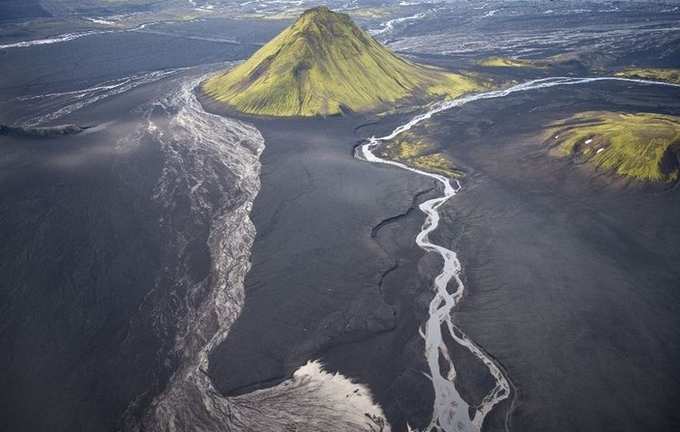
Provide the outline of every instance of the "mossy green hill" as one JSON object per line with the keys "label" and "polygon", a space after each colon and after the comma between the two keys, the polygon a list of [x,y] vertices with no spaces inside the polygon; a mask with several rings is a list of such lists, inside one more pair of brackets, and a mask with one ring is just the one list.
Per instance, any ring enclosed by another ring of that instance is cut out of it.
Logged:
{"label": "mossy green hill", "polygon": [[210,97],[244,113],[275,116],[302,116],[331,115],[349,111],[355,112],[373,110],[408,97],[423,99],[437,97],[453,97],[482,88],[481,84],[472,78],[412,63],[397,56],[355,25],[348,15],[333,12],[324,6],[305,11],[295,22],[255,53],[244,63],[224,73],[218,74],[205,82],[201,88]]}
{"label": "mossy green hill", "polygon": [[645,182],[668,182],[678,180],[678,163],[680,152],[680,117],[650,113],[582,112],[562,121],[551,124],[547,132],[553,145],[552,155],[582,158],[596,168],[614,172],[619,175]]}

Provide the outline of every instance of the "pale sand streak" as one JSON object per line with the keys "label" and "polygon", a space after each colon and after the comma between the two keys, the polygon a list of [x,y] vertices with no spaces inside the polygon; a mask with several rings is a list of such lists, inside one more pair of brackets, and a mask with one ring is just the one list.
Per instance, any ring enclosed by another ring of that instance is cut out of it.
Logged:
{"label": "pale sand streak", "polygon": [[[438,103],[425,113],[416,116],[387,135],[379,138],[373,137],[358,149],[357,156],[370,162],[391,165],[434,179],[443,186],[443,195],[424,202],[419,207],[427,217],[415,241],[424,251],[438,253],[443,259],[442,271],[434,280],[435,295],[430,303],[429,316],[421,333],[425,341],[425,353],[435,394],[432,420],[425,430],[442,430],[446,432],[481,430],[485,417],[497,404],[510,396],[511,385],[498,364],[452,323],[452,312],[461,299],[465,288],[460,276],[461,265],[455,252],[429,241],[429,234],[438,227],[440,217],[437,209],[462,189],[460,183],[455,179],[455,188],[447,177],[408,167],[401,163],[380,158],[372,152],[380,142],[391,140],[416,125],[440,112],[479,100],[504,97],[514,93],[558,86],[585,84],[600,81],[618,81],[652,85],[680,87],[676,84],[654,81],[613,77],[595,77],[585,78],[554,77],[534,80],[505,89],[470,95],[455,100]],[[484,364],[496,381],[495,387],[488,393],[479,406],[474,407],[473,416],[469,415],[470,404],[464,400],[456,388],[456,371],[441,333],[442,324],[446,325],[449,333],[456,342],[466,348]],[[445,378],[441,373],[440,355],[447,364],[449,372]],[[456,281],[452,293],[447,287],[452,278]],[[510,426],[506,420],[506,430]]]}

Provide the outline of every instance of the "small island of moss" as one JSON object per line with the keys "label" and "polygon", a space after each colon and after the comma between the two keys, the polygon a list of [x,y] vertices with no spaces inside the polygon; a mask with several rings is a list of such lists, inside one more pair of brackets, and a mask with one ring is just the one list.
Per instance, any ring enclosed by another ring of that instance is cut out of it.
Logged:
{"label": "small island of moss", "polygon": [[453,178],[458,178],[463,176],[463,172],[455,167],[453,163],[444,153],[439,151],[429,142],[426,139],[419,137],[410,130],[401,134],[394,139],[382,145],[378,150],[379,157],[400,162],[408,166],[424,171],[438,174]]}

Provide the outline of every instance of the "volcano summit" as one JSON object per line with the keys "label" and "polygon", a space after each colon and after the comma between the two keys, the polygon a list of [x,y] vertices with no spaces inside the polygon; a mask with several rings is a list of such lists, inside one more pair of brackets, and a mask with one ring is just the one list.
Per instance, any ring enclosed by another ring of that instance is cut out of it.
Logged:
{"label": "volcano summit", "polygon": [[438,97],[454,97],[479,88],[479,84],[471,78],[412,63],[394,54],[354,24],[348,15],[330,11],[326,6],[306,10],[294,23],[265,45],[244,63],[205,82],[202,88],[210,97],[239,111],[250,114],[276,116],[305,116],[328,115],[377,109],[409,97],[421,100]]}

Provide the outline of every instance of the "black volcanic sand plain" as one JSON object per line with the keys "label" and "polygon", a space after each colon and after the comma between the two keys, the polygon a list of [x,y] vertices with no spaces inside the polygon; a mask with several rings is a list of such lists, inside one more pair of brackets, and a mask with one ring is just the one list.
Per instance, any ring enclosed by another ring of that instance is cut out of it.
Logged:
{"label": "black volcanic sand plain", "polygon": [[158,361],[157,354],[165,342],[156,338],[151,329],[152,313],[143,303],[160,273],[162,233],[158,224],[160,209],[151,200],[162,163],[157,147],[148,142],[115,149],[115,145],[137,122],[136,113],[120,116],[155,94],[147,89],[139,89],[124,98],[118,98],[100,106],[77,119],[99,124],[115,116],[116,122],[108,127],[65,137],[1,137],[0,240],[2,304],[0,323],[1,362],[0,430],[113,430],[130,400],[153,388],[168,372]]}
{"label": "black volcanic sand plain", "polygon": [[[168,116],[150,106],[150,102],[176,92],[184,82],[205,74],[201,68],[126,92],[124,97],[111,97],[58,120],[64,123],[79,123],[90,126],[77,134],[58,136],[0,136],[0,290],[2,297],[0,320],[0,384],[5,390],[0,397],[0,430],[64,431],[79,430],[97,431],[128,430],[165,385],[179,363],[175,340],[188,310],[184,300],[189,285],[210,277],[211,256],[207,246],[212,211],[220,211],[225,200],[238,200],[240,191],[229,187],[231,173],[224,169],[219,178],[207,175],[203,187],[224,192],[211,195],[202,209],[194,209],[189,200],[192,188],[180,170],[176,170],[160,142],[148,133],[147,119],[161,130],[168,130]],[[170,165],[172,193],[159,199],[159,186],[166,164]],[[206,292],[192,293],[192,300],[201,301]],[[191,155],[179,152],[180,160]],[[35,415],[35,408],[40,407],[41,415]]]}
{"label": "black volcanic sand plain", "polygon": [[[427,280],[437,264],[427,260],[418,267],[422,254],[413,241],[422,223],[422,216],[414,206],[435,191],[433,182],[415,174],[358,161],[353,156],[353,148],[372,127],[360,115],[320,119],[273,119],[242,117],[259,128],[265,139],[266,147],[262,156],[261,189],[254,203],[252,217],[257,229],[252,255],[252,266],[246,278],[246,304],[226,339],[210,356],[210,374],[219,390],[227,395],[242,394],[279,383],[309,360],[319,359],[330,371],[338,371],[359,382],[368,384],[392,423],[405,428],[405,421],[424,427],[431,417],[432,394],[431,384],[421,371],[425,370],[422,339],[418,334],[419,321],[426,315],[431,294]],[[225,112],[203,96],[202,100],[211,112]],[[385,133],[396,123],[386,122],[374,133]]]}
{"label": "black volcanic sand plain", "polygon": [[[544,143],[544,125],[580,111],[599,110],[640,111],[679,114],[678,89],[622,83],[597,83],[516,94],[506,98],[475,102],[439,115],[413,130],[449,155],[466,174],[463,191],[444,207],[442,223],[433,238],[459,252],[468,292],[456,313],[456,322],[506,369],[515,387],[514,399],[501,403],[486,420],[485,430],[504,430],[507,412],[512,412],[512,427],[521,430],[630,430],[671,431],[679,422],[672,409],[680,400],[678,382],[678,279],[680,201],[674,186],[643,186],[548,155],[549,144]],[[220,391],[232,396],[279,383],[307,360],[319,358],[330,368],[369,385],[396,430],[405,430],[406,421],[417,427],[425,426],[431,414],[432,392],[424,374],[423,345],[417,330],[427,313],[432,275],[439,271],[440,260],[420,252],[413,241],[423,219],[415,204],[434,194],[432,182],[416,178],[411,173],[352,160],[351,149],[363,137],[385,134],[410,117],[402,115],[361,124],[360,119],[288,120],[245,118],[261,130],[268,146],[263,154],[262,187],[252,213],[258,232],[253,251],[253,266],[246,279],[246,306],[224,343],[212,353],[210,374]],[[480,401],[493,382],[478,362],[448,339],[460,374],[461,392],[467,400]]]}
{"label": "black volcanic sand plain", "polygon": [[[563,160],[551,159],[538,136],[543,125],[581,111],[596,109],[679,113],[677,90],[602,83],[542,91],[476,103],[435,117],[421,132],[446,151],[466,173],[463,192],[445,206],[442,223],[434,238],[460,252],[468,294],[455,316],[460,326],[503,364],[519,391],[512,426],[517,431],[669,431],[678,429],[678,327],[678,191],[629,185]],[[173,214],[152,200],[163,160],[156,142],[144,141],[120,153],[110,151],[143,121],[139,105],[177,89],[180,79],[151,85],[101,101],[58,121],[96,127],[75,135],[43,139],[0,136],[0,212],[0,430],[101,431],[120,429],[124,410],[135,401],[127,416],[139,415],[175,368],[176,360],[168,354],[174,343],[183,290],[174,283],[185,276],[206,277],[205,227],[186,206],[186,189],[179,189]],[[351,150],[361,137],[384,134],[409,117],[384,118],[376,124],[359,117],[300,120],[244,119],[260,128],[268,146],[262,156],[262,187],[252,212],[257,231],[243,312],[226,341],[212,354],[210,374],[224,394],[242,393],[281,381],[308,359],[320,358],[328,368],[368,384],[397,430],[428,423],[433,393],[424,372],[423,345],[417,333],[432,295],[429,286],[441,263],[418,249],[413,241],[423,219],[414,204],[434,195],[432,182],[407,172],[354,160]],[[0,124],[10,124],[42,107],[13,97],[79,89],[135,73],[241,59],[284,25],[277,21],[251,35],[253,28],[210,21],[151,28],[157,33],[116,33],[86,37],[66,43],[0,51]],[[465,397],[475,400],[490,381],[463,351],[455,354]],[[672,43],[654,52],[642,37],[637,45],[648,59],[675,57]],[[488,430],[500,430],[510,404],[504,403],[489,416]],[[512,29],[519,19],[499,18],[486,26],[488,32]],[[193,236],[195,246],[177,255],[177,233]],[[166,35],[170,30],[205,35],[204,40]],[[534,73],[503,71],[506,76],[524,80]],[[159,217],[170,215],[177,225],[160,227]],[[452,66],[456,64],[443,55],[430,60]],[[206,40],[242,38],[243,44]],[[431,22],[413,28],[431,34]],[[563,73],[587,73],[577,65]],[[542,17],[540,27],[560,21]],[[508,54],[491,46],[485,54]],[[544,47],[555,54],[560,46]]]}
{"label": "black volcanic sand plain", "polygon": [[[210,257],[206,247],[209,216],[195,212],[187,199],[191,186],[178,177],[173,194],[160,201],[156,196],[163,166],[168,161],[160,143],[147,134],[147,118],[161,128],[167,128],[167,118],[150,109],[149,103],[177,91],[183,82],[203,74],[200,69],[128,91],[124,96],[110,97],[56,121],[90,126],[77,134],[61,136],[0,136],[0,288],[1,296],[0,331],[0,384],[4,390],[0,398],[0,430],[65,431],[79,430],[102,431],[126,429],[165,385],[176,366],[175,336],[186,312],[185,303],[175,301],[186,296],[186,283],[209,277]],[[215,196],[208,208],[220,208],[222,199],[238,199],[236,193]],[[192,241],[186,245],[179,239],[186,234]],[[31,110],[24,103],[16,112]],[[215,186],[206,178],[208,188]]]}
{"label": "black volcanic sand plain", "polygon": [[[172,232],[158,225],[163,211],[153,198],[163,162],[157,142],[129,140],[131,133],[145,122],[139,107],[176,89],[181,79],[142,87],[101,101],[51,124],[73,123],[92,127],[78,134],[58,137],[28,137],[0,136],[0,371],[0,386],[0,430],[104,431],[120,429],[123,413],[134,400],[141,409],[162,386],[176,364],[168,353],[173,346],[174,324],[178,311],[170,300],[178,291],[171,275],[162,275],[161,267],[182,267],[183,263],[197,261],[189,255],[176,259]],[[16,96],[75,90],[137,73],[242,58],[254,50],[254,46],[142,33],[111,33],[78,39],[71,42],[0,51],[0,124],[12,124],[19,118],[43,112],[39,102],[17,100]],[[204,230],[185,207],[179,206],[173,216],[188,223],[185,228],[200,242]],[[157,325],[160,318],[169,325]]]}
{"label": "black volcanic sand plain", "polygon": [[[550,122],[584,110],[644,111],[680,115],[680,90],[665,87],[610,83],[593,84],[533,91],[504,98],[477,102],[435,116],[420,132],[450,155],[467,173],[463,191],[446,205],[441,226],[433,238],[459,251],[468,292],[454,317],[462,329],[504,365],[519,392],[512,423],[514,430],[531,431],[675,431],[680,424],[677,408],[680,404],[680,309],[680,273],[679,190],[673,185],[643,186],[574,162],[549,156],[542,128]],[[461,357],[462,383],[475,381],[466,368]],[[501,424],[497,415],[490,416],[489,427]]]}

